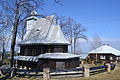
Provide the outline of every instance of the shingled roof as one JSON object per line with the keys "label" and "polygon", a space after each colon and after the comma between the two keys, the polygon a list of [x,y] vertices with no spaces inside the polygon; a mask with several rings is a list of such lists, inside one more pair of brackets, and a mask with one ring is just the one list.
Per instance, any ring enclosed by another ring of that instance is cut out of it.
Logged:
{"label": "shingled roof", "polygon": [[35,23],[32,28],[29,32],[29,33],[25,35],[24,40],[18,43],[18,45],[33,44],[68,44],[66,45],[71,44],[69,42],[65,37],[59,25],[57,24],[56,23],[56,19],[55,21],[54,16],[47,16],[49,17],[41,18],[36,20]]}

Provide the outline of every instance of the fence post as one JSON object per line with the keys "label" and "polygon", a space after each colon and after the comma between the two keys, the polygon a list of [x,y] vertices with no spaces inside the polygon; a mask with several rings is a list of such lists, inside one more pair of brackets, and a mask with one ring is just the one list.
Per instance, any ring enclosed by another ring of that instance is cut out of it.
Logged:
{"label": "fence post", "polygon": [[0,76],[2,76],[3,75],[1,69],[0,72]]}
{"label": "fence post", "polygon": [[84,64],[84,61],[81,60],[81,64]]}
{"label": "fence post", "polygon": [[107,72],[111,72],[111,65],[108,63],[104,65],[108,66],[107,67],[106,70]]}
{"label": "fence post", "polygon": [[89,68],[84,66],[83,69],[83,77],[89,77],[90,75],[90,73]]}
{"label": "fence post", "polygon": [[114,64],[117,66],[118,62],[117,60]]}
{"label": "fence post", "polygon": [[50,78],[50,69],[48,68],[43,68],[43,80],[49,80]]}
{"label": "fence post", "polygon": [[15,76],[16,72],[16,68],[12,68],[10,74],[11,79],[13,76]]}
{"label": "fence post", "polygon": [[14,74],[14,70],[11,70],[10,77],[12,78]]}
{"label": "fence post", "polygon": [[117,61],[114,63],[115,65],[114,71],[115,70],[117,69],[118,62]]}
{"label": "fence post", "polygon": [[93,66],[94,62],[94,61],[91,62]]}

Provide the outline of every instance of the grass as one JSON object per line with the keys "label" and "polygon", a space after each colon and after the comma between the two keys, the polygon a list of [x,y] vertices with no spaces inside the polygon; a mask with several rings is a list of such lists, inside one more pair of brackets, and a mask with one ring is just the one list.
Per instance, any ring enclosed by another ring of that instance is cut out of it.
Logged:
{"label": "grass", "polygon": [[[119,63],[115,70],[113,70],[109,73],[105,72],[93,75],[87,78],[82,77],[76,78],[67,78],[53,79],[49,79],[52,80],[120,80],[120,65]],[[37,78],[31,78],[33,77],[30,78],[26,77],[28,78],[16,77],[15,77],[11,79],[6,78],[6,79],[3,77],[1,78],[0,79],[1,80],[44,80],[42,79],[38,79],[40,78],[35,79]],[[93,66],[93,65],[92,64],[92,66]]]}
{"label": "grass", "polygon": [[[59,79],[60,80],[120,80],[120,63],[115,70],[111,71],[111,73],[109,73],[105,72],[94,75],[91,76],[87,78],[82,77],[80,78],[71,78]],[[50,79],[53,80],[59,80],[57,79]]]}

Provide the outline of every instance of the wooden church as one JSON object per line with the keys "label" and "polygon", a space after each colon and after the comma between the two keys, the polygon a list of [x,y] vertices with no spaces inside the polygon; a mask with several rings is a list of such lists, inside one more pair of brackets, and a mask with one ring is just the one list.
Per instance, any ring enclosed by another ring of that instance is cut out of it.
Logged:
{"label": "wooden church", "polygon": [[14,57],[14,58],[17,62],[17,66],[20,67],[26,67],[28,69],[36,69],[41,70],[45,67],[49,67],[51,69],[66,69],[79,67],[79,57],[80,56],[69,53],[68,52],[68,45],[70,45],[69,41],[66,39],[59,25],[57,24],[55,19],[54,16],[49,16],[42,18],[39,19],[36,17],[37,13],[36,11],[32,11],[31,13],[31,17],[27,18],[26,25],[26,33],[24,39],[20,42],[18,44],[20,47],[20,51],[19,55]]}

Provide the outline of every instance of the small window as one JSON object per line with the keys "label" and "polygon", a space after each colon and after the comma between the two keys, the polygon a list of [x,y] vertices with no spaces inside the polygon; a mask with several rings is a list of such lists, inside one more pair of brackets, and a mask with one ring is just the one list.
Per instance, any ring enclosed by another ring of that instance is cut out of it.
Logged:
{"label": "small window", "polygon": [[63,52],[63,48],[54,48],[54,52]]}
{"label": "small window", "polygon": [[42,54],[44,53],[43,48],[40,49],[40,50],[41,55]]}
{"label": "small window", "polygon": [[113,60],[113,57],[110,57],[110,60]]}
{"label": "small window", "polygon": [[33,49],[32,50],[32,56],[38,56],[40,53],[40,49],[39,48],[35,48]]}
{"label": "small window", "polygon": [[52,52],[51,48],[48,48],[47,53],[51,53]]}
{"label": "small window", "polygon": [[32,49],[32,56],[36,56],[37,54],[37,53],[36,49]]}
{"label": "small window", "polygon": [[54,48],[54,52],[64,52],[63,46],[55,46]]}
{"label": "small window", "polygon": [[100,58],[101,59],[106,59],[105,56],[101,55]]}
{"label": "small window", "polygon": [[29,54],[29,49],[25,49],[25,55],[28,56]]}
{"label": "small window", "polygon": [[119,60],[119,57],[116,57],[117,60]]}

